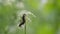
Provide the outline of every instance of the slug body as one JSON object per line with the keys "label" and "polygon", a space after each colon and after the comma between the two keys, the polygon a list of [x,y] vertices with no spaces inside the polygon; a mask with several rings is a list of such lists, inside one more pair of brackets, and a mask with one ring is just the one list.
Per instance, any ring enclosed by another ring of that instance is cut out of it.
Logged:
{"label": "slug body", "polygon": [[22,22],[19,24],[19,28],[20,27],[25,24],[26,20],[25,21],[25,16],[27,15],[23,14],[22,18]]}

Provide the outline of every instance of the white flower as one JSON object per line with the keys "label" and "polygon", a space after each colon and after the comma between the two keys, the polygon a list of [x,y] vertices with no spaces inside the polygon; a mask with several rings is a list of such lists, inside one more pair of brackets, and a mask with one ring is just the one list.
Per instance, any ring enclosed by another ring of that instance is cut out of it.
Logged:
{"label": "white flower", "polygon": [[[33,15],[31,16],[36,17],[34,14],[29,11],[25,10],[22,10],[20,13],[20,11],[16,14],[18,14],[18,19],[21,19],[24,14],[27,16],[25,17],[27,21],[31,22],[31,20],[29,16],[29,15]],[[21,26],[24,28],[24,25]],[[25,23],[25,25],[26,25],[26,24]]]}
{"label": "white flower", "polygon": [[16,1],[14,0],[5,0],[3,1],[4,5],[10,5],[14,2]]}
{"label": "white flower", "polygon": [[23,14],[26,14],[28,16],[29,15],[33,15],[31,16],[36,17],[32,12],[25,10],[20,11],[22,12],[18,12],[18,16],[21,16],[22,18]]}
{"label": "white flower", "polygon": [[16,6],[18,7],[16,8],[24,8],[24,6],[23,2],[18,2]]}

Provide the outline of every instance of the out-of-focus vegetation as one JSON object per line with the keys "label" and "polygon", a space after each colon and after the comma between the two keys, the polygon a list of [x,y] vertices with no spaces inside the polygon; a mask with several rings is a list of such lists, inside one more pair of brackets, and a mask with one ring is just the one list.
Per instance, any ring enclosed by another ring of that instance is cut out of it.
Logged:
{"label": "out-of-focus vegetation", "polygon": [[35,16],[36,14],[36,18],[35,18],[31,16],[28,17],[32,20],[31,21],[29,24],[29,20],[26,24],[26,30],[26,34],[60,34],[60,0],[0,0],[0,34],[25,34],[25,31],[24,30],[25,28],[22,28],[16,25],[18,24],[17,20],[18,18],[17,17],[17,12],[24,10],[25,10],[32,12]]}

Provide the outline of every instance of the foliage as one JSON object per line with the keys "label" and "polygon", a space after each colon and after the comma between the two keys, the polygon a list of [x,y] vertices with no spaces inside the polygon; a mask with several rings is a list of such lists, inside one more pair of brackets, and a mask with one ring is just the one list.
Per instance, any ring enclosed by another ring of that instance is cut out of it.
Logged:
{"label": "foliage", "polygon": [[[29,16],[29,17],[31,20],[30,24],[28,20],[26,23],[26,34],[60,34],[60,0],[0,0],[0,34],[25,34],[25,28],[22,28],[16,25],[18,24],[17,20],[18,19],[17,16],[18,18],[17,13],[19,11],[26,10],[32,12],[35,16],[36,14],[36,18],[35,18],[30,15]],[[21,2],[23,3],[19,5],[20,2]]]}

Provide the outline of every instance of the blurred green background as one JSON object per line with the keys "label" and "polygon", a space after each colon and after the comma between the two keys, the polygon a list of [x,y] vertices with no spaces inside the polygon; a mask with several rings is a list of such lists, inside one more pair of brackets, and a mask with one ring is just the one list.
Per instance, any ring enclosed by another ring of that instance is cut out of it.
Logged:
{"label": "blurred green background", "polygon": [[35,18],[32,16],[28,17],[30,18],[32,22],[29,23],[28,21],[26,24],[26,30],[26,34],[60,34],[60,0],[0,0],[0,34],[25,34],[25,31],[24,30],[25,28],[19,28],[21,27],[17,26],[18,22],[17,21],[17,12],[19,11],[26,10],[32,12],[35,16],[36,14],[36,18]]}

